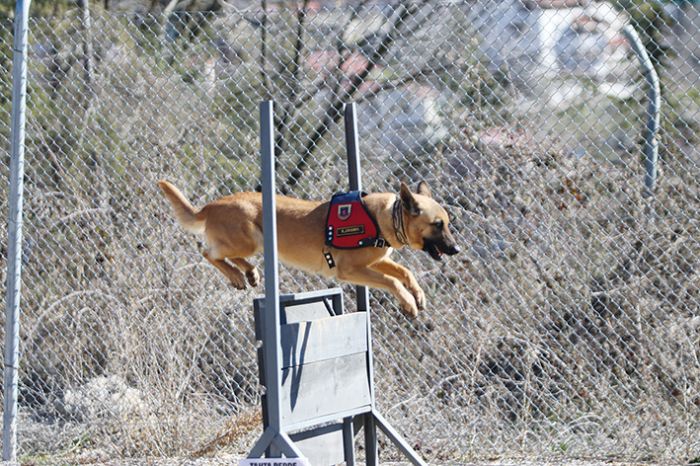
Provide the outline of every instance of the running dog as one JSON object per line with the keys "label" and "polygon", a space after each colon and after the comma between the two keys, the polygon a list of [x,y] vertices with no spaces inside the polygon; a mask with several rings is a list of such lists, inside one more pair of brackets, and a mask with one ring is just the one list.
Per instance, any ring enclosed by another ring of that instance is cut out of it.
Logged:
{"label": "running dog", "polygon": [[[426,305],[425,295],[411,271],[390,259],[391,250],[406,247],[427,252],[433,259],[441,261],[443,254],[454,255],[460,251],[450,231],[448,213],[433,199],[429,186],[422,181],[414,194],[403,181],[399,193],[374,193],[365,195],[361,200],[368,215],[372,217],[382,241],[371,246],[354,249],[340,249],[327,245],[326,234],[330,201],[310,201],[281,196],[276,197],[279,258],[286,264],[304,271],[359,285],[387,290],[397,299],[403,313],[414,318]],[[246,289],[246,282],[255,288],[259,282],[259,272],[247,259],[263,250],[263,227],[262,194],[253,192],[242,192],[223,197],[196,210],[174,185],[162,179],[158,185],[173,208],[176,219],[186,231],[204,236],[206,246],[202,256],[227,277],[236,289]]]}

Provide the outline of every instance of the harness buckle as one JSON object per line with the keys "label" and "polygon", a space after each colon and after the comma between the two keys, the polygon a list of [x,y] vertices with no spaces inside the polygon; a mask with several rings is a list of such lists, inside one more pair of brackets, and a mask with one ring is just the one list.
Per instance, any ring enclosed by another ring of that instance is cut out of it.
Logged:
{"label": "harness buckle", "polygon": [[323,254],[329,268],[331,269],[335,267],[336,265],[333,257],[330,251],[324,251]]}
{"label": "harness buckle", "polygon": [[376,239],[374,243],[374,247],[383,248],[388,246],[388,242],[383,238],[380,237]]}

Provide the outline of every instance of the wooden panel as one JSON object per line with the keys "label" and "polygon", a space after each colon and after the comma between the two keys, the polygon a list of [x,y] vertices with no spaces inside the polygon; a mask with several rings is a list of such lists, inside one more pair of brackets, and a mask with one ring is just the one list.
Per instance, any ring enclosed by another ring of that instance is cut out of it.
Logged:
{"label": "wooden panel", "polygon": [[296,431],[302,429],[308,429],[317,426],[336,421],[343,418],[359,416],[372,412],[372,408],[371,403],[367,405],[363,405],[346,411],[336,412],[323,416],[308,419],[293,423],[285,424],[284,428],[289,431]]}
{"label": "wooden panel", "polygon": [[364,352],[283,369],[282,374],[281,406],[283,424],[289,425],[332,414],[350,410],[371,404],[367,368],[367,353]]}
{"label": "wooden panel", "polygon": [[[297,303],[301,304],[304,303],[320,301],[324,298],[338,298],[342,301],[342,289],[338,288],[333,288],[329,289],[320,290],[291,294],[281,294],[279,297],[281,306],[289,304]],[[254,303],[260,303],[261,308],[265,300],[264,296],[260,296],[254,299]]]}
{"label": "wooden panel", "polygon": [[292,366],[311,363],[327,359],[331,359],[350,354],[358,353],[367,351],[367,329],[365,313],[353,313],[310,321],[284,325],[281,325],[282,367],[286,368]]}
{"label": "wooden panel", "polygon": [[311,465],[324,465],[328,466],[343,463],[345,458],[343,431],[343,423],[336,423],[307,431],[291,434],[290,437],[308,460]]}
{"label": "wooden panel", "polygon": [[[281,324],[291,323],[328,317],[330,315],[338,315],[343,314],[343,303],[342,290],[338,288],[293,294],[280,295]],[[262,340],[264,297],[259,297],[254,299],[254,316],[255,336],[257,340]]]}
{"label": "wooden panel", "polygon": [[[280,314],[280,321],[281,325],[326,318],[335,314],[342,314],[342,306],[337,310],[332,298],[328,297],[324,302],[323,298],[319,301],[297,304],[281,307]],[[257,298],[254,302],[254,330],[256,340],[261,341],[262,339],[264,322],[265,318],[264,313],[264,300]]]}
{"label": "wooden panel", "polygon": [[297,302],[311,300],[317,300],[318,298],[335,295],[342,295],[342,288],[331,288],[329,289],[318,290],[312,291],[299,293],[289,294],[284,294],[280,295],[280,299],[281,303],[293,301]]}
{"label": "wooden panel", "polygon": [[281,323],[285,324],[326,318],[332,315],[328,308],[332,309],[331,301],[329,297],[327,306],[323,299],[313,302],[301,304],[289,305],[285,305],[282,311]]}

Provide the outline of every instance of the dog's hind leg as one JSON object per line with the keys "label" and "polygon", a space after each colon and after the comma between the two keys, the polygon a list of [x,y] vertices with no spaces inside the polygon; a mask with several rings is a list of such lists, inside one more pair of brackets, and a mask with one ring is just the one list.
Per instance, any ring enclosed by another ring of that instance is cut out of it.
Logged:
{"label": "dog's hind leg", "polygon": [[245,278],[242,272],[228,263],[224,259],[215,257],[208,251],[204,251],[203,256],[214,266],[227,277],[234,287],[241,290],[246,288]]}
{"label": "dog's hind leg", "polygon": [[232,262],[241,269],[243,270],[247,279],[249,284],[253,287],[256,287],[259,283],[260,277],[256,267],[249,262],[244,259],[240,258],[227,258]]}
{"label": "dog's hind leg", "polygon": [[[254,222],[236,219],[246,215],[245,209],[234,209],[230,212],[219,213],[218,217],[208,217],[205,233],[210,256],[215,260],[226,260],[231,263],[212,263],[227,276],[234,286],[241,289],[245,288],[245,279],[253,286],[257,286],[259,279],[259,275],[254,266],[244,259],[253,255],[262,249],[263,237],[260,229]],[[210,214],[217,212],[210,210]],[[219,218],[214,222],[212,218]],[[245,272],[245,277],[241,271]]]}
{"label": "dog's hind leg", "polygon": [[383,258],[383,259],[371,265],[370,268],[371,268],[385,274],[399,279],[406,288],[411,292],[414,297],[419,310],[424,310],[426,301],[425,294],[419,285],[412,272],[405,267],[388,258]]}

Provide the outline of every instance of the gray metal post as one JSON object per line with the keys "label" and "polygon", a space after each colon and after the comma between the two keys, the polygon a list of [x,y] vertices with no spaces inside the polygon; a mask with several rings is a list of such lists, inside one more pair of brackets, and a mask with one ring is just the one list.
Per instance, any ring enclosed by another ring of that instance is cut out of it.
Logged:
{"label": "gray metal post", "polygon": [[281,389],[280,378],[280,363],[282,359],[279,330],[280,325],[278,259],[277,254],[276,190],[274,159],[274,135],[273,104],[272,100],[260,103],[261,128],[262,181],[264,246],[265,296],[264,318],[265,322],[265,332],[263,336],[263,350],[265,354],[265,377],[267,389],[267,411],[268,425],[275,432],[281,432],[281,411],[278,395]]}
{"label": "gray metal post", "polygon": [[656,183],[658,160],[658,142],[657,137],[660,125],[660,108],[661,102],[660,85],[658,75],[648,54],[638,34],[632,25],[626,25],[622,30],[629,41],[640,63],[649,88],[648,93],[649,102],[647,110],[647,119],[644,137],[645,141],[644,149],[646,174],[645,175],[645,185],[644,196],[651,196]]}
{"label": "gray metal post", "polygon": [[354,434],[353,417],[348,417],[343,420],[343,440],[346,463],[346,466],[356,466]]}
{"label": "gray metal post", "polygon": [[[374,466],[378,464],[377,431],[375,420],[372,412],[375,410],[374,401],[373,371],[371,327],[371,321],[369,311],[369,297],[367,287],[356,286],[357,310],[367,312],[368,355],[368,372],[370,379],[370,395],[372,402],[372,411],[364,416],[365,448],[366,465]],[[348,162],[349,190],[362,190],[359,145],[359,138],[357,129],[356,108],[356,103],[345,104],[344,117],[346,144]]]}
{"label": "gray metal post", "polygon": [[377,466],[379,463],[379,456],[377,436],[377,428],[373,412],[364,416],[365,453],[365,464],[368,466]]}
{"label": "gray metal post", "polygon": [[23,196],[25,119],[26,97],[28,20],[30,0],[17,0],[16,7],[13,50],[13,83],[11,129],[11,149],[8,230],[8,247],[7,270],[5,346],[3,438],[3,461],[16,461],[17,451],[17,415],[19,344],[19,325],[21,288]]}
{"label": "gray metal post", "polygon": [[[344,113],[344,117],[346,144],[348,162],[349,190],[362,190],[360,161],[359,148],[359,140],[357,128],[356,113],[356,103],[345,104]],[[369,307],[369,300],[366,287],[356,286],[357,298],[357,306],[359,311],[368,311]]]}
{"label": "gray metal post", "polygon": [[263,433],[251,450],[248,458],[258,458],[268,451],[270,456],[277,457],[297,458],[302,456],[301,452],[283,429],[280,400],[281,384],[280,380],[282,355],[280,336],[280,313],[277,238],[275,168],[274,157],[274,117],[272,101],[264,101],[260,105],[261,129],[262,189],[264,246],[265,298],[262,336],[265,365],[264,370],[266,393],[264,400],[267,425]]}

